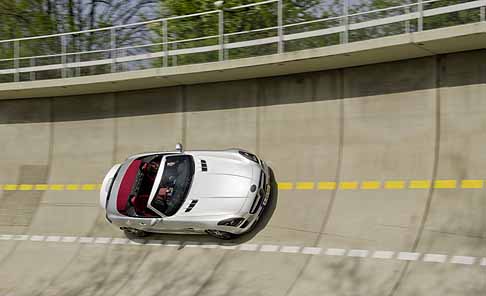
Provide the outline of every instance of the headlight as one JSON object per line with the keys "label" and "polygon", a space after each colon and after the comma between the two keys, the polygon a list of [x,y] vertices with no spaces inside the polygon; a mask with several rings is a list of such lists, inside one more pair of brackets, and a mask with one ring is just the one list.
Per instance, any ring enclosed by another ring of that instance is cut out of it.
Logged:
{"label": "headlight", "polygon": [[250,160],[254,162],[259,163],[258,158],[254,154],[244,151],[238,151],[240,155],[241,155]]}
{"label": "headlight", "polygon": [[237,227],[244,221],[244,218],[229,218],[231,219],[226,219],[218,222],[217,224],[220,225],[228,226]]}

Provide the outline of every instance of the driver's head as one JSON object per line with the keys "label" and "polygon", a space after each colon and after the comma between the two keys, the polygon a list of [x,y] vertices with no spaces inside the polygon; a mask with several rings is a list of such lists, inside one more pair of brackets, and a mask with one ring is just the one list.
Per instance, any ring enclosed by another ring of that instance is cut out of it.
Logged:
{"label": "driver's head", "polygon": [[158,169],[159,165],[155,162],[151,162],[149,163],[147,168],[149,172],[156,172]]}

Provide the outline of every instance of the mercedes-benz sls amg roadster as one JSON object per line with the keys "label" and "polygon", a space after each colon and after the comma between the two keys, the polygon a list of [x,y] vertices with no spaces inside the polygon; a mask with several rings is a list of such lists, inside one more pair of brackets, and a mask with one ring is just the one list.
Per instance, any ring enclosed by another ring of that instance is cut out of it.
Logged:
{"label": "mercedes-benz sls amg roadster", "polygon": [[249,231],[259,218],[269,199],[270,193],[270,174],[268,166],[254,154],[242,149],[232,149],[217,151],[184,151],[181,144],[177,144],[174,152],[157,152],[138,154],[130,157],[125,161],[112,167],[104,178],[100,192],[100,205],[106,212],[106,219],[129,235],[142,236],[152,233],[205,233],[221,239],[230,239]]}

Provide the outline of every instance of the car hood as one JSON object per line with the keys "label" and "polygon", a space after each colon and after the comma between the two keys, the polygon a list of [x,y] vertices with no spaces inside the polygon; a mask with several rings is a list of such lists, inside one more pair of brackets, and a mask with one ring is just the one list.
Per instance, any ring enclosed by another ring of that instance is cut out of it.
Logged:
{"label": "car hood", "polygon": [[[237,213],[242,207],[249,196],[253,178],[252,169],[248,164],[242,163],[236,160],[226,159],[220,159],[213,157],[202,157],[196,160],[196,168],[195,173],[189,194],[184,205],[182,206],[181,211],[183,215],[195,216],[206,215],[219,215]],[[197,200],[196,204],[189,212],[185,212],[185,210],[193,200]],[[207,170],[203,171],[201,165],[201,159],[205,161],[207,165]]]}
{"label": "car hood", "polygon": [[222,174],[200,173],[195,176],[189,194],[189,198],[193,199],[210,198],[225,198],[229,199],[234,198],[247,198],[251,184],[251,179],[249,178],[234,175]]}

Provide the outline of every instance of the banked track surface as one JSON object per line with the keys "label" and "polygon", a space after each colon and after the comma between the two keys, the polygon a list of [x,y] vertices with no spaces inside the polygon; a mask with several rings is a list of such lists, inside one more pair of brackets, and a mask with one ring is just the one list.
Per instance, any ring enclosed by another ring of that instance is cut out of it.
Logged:
{"label": "banked track surface", "polygon": [[[0,184],[75,184],[98,183],[113,163],[123,161],[128,155],[144,151],[171,149],[179,141],[189,149],[240,147],[253,151],[271,163],[277,182],[372,180],[486,180],[486,64],[486,50],[344,69],[270,78],[97,95],[0,101]],[[486,289],[484,258],[486,254],[486,189],[443,189],[431,187],[427,189],[325,190],[281,190],[273,196],[272,205],[255,232],[225,246],[205,236],[151,236],[151,242],[123,241],[123,234],[106,223],[100,210],[96,191],[17,190],[1,192],[0,207],[0,295],[185,295],[481,295]]]}

